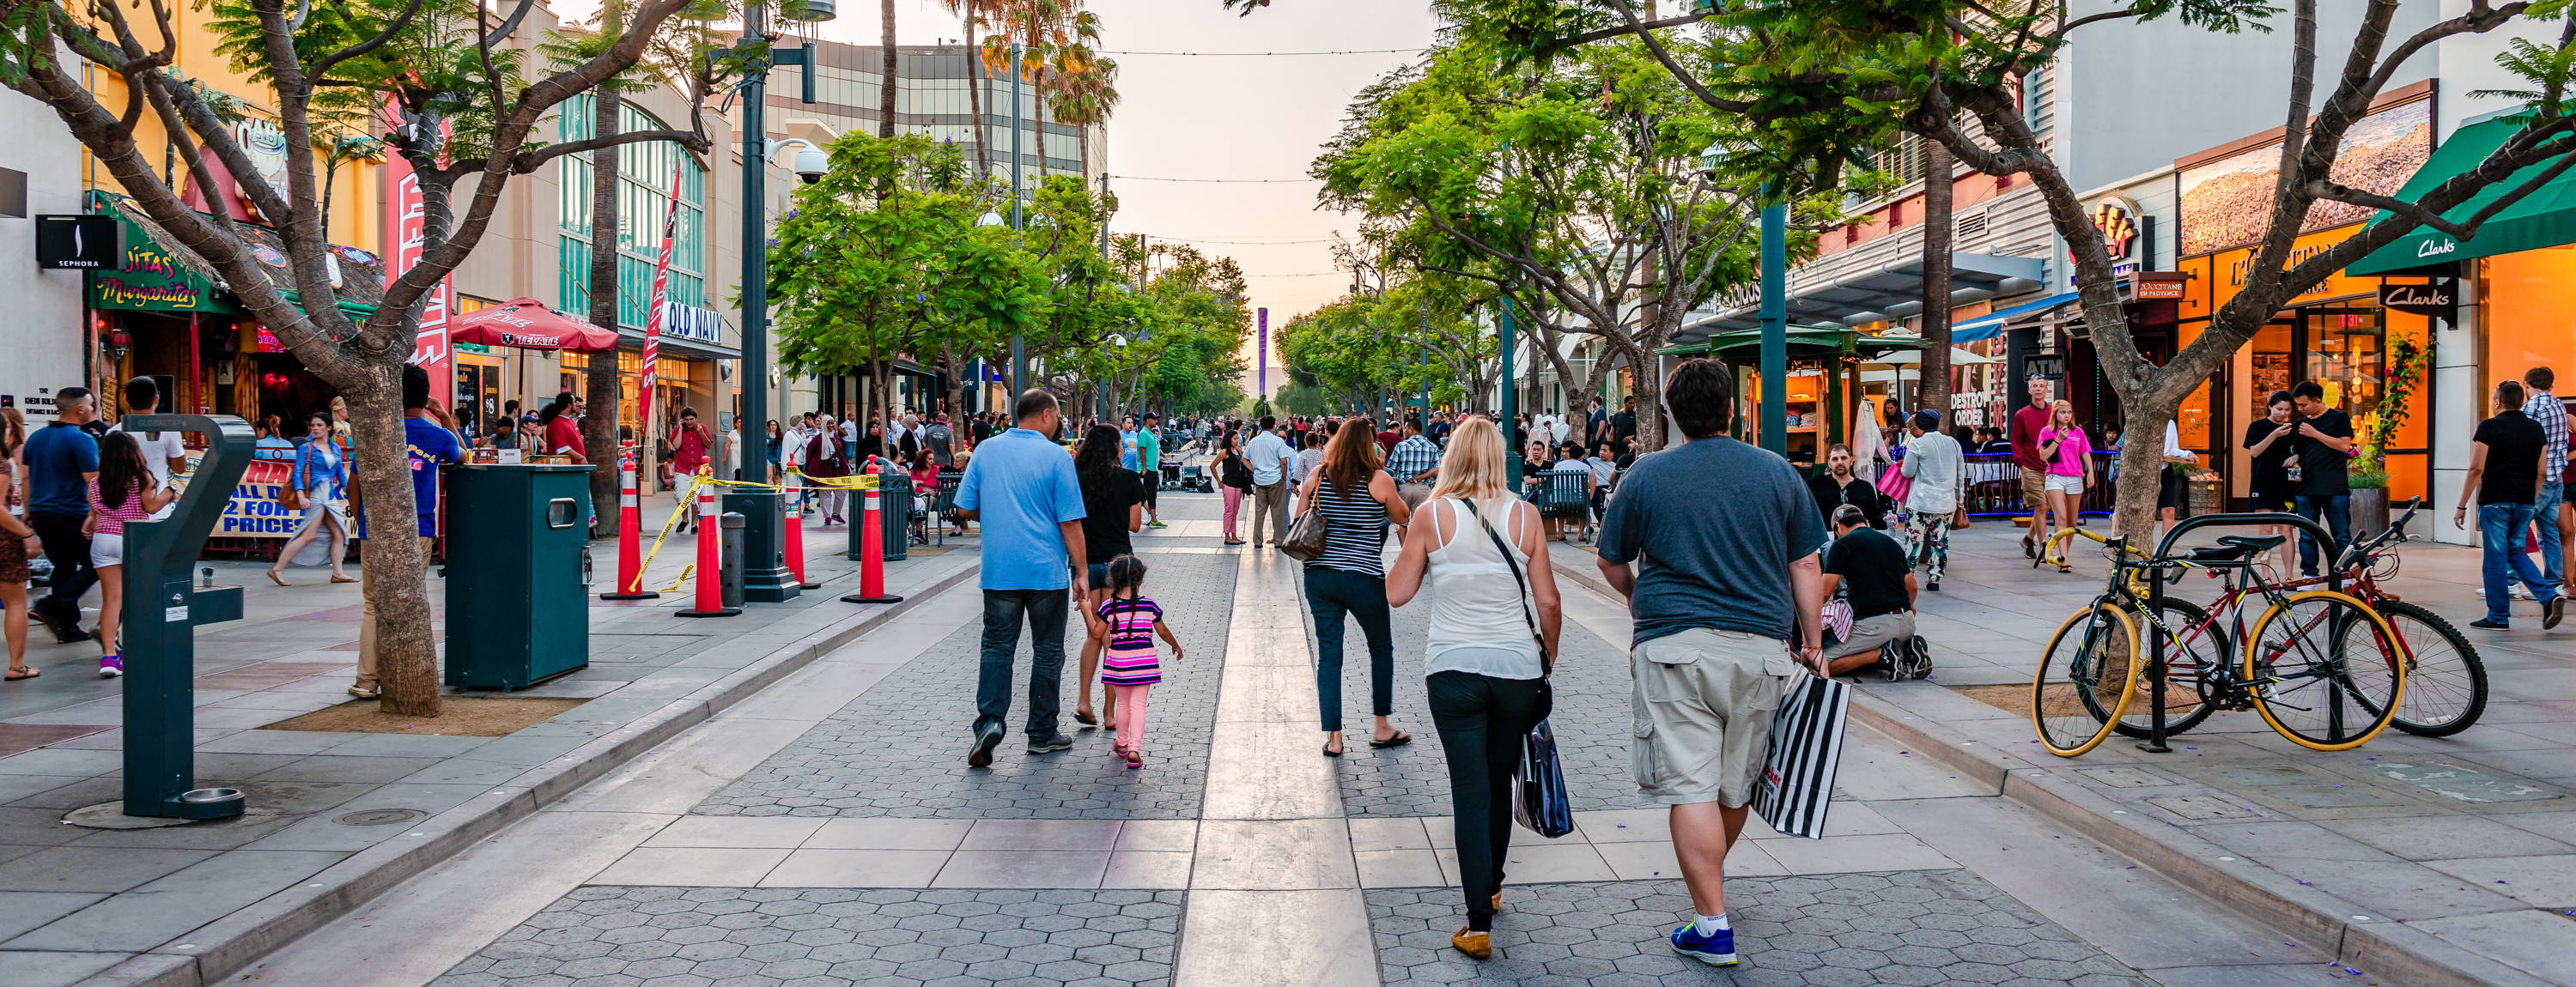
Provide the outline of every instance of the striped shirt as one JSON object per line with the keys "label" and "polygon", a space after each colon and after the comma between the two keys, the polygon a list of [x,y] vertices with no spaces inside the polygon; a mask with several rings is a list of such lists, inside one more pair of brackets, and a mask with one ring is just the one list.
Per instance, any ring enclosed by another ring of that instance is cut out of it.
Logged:
{"label": "striped shirt", "polygon": [[1382,550],[1389,519],[1385,506],[1372,497],[1364,484],[1344,497],[1327,475],[1318,481],[1315,497],[1316,507],[1325,521],[1325,545],[1322,553],[1305,564],[1308,568],[1331,568],[1375,576],[1384,576]]}
{"label": "striped shirt", "polygon": [[1101,682],[1109,686],[1149,685],[1160,682],[1158,653],[1154,641],[1155,629],[1162,617],[1162,611],[1152,599],[1140,596],[1133,599],[1113,598],[1104,602],[1096,613],[1109,629],[1108,645],[1101,658]]}

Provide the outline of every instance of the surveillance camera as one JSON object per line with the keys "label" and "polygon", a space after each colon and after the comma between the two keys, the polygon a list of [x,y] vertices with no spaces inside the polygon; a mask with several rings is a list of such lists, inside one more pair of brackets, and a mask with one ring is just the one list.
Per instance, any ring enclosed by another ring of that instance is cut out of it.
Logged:
{"label": "surveillance camera", "polygon": [[829,169],[829,156],[822,150],[808,146],[798,151],[794,160],[793,169],[802,181],[809,184],[818,182]]}

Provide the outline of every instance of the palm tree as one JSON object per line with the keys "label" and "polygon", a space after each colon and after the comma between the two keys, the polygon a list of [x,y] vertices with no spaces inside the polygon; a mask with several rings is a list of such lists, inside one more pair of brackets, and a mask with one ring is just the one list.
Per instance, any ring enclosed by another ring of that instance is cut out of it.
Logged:
{"label": "palm tree", "polygon": [[[987,66],[997,72],[1006,68],[1020,73],[1030,81],[1037,118],[1044,119],[1050,93],[1057,91],[1059,77],[1070,71],[1082,71],[1098,58],[1094,53],[1102,35],[1099,18],[1084,8],[1080,0],[993,0],[998,6],[996,21],[1004,33],[987,37],[982,52]],[[1038,149],[1041,162],[1047,159],[1044,123],[1038,127]],[[1016,66],[1013,62],[1010,47],[1015,44],[1020,48]]]}
{"label": "palm tree", "polygon": [[882,45],[880,109],[881,116],[877,137],[887,139],[894,136],[897,101],[898,73],[896,20],[896,0],[882,0],[881,9]]}
{"label": "palm tree", "polygon": [[[1090,128],[1106,122],[1122,98],[1115,86],[1119,65],[1113,60],[1099,56],[1091,42],[1078,39],[1060,52],[1060,66],[1047,89],[1054,93],[1055,121],[1076,128],[1078,137],[1078,163],[1088,177]],[[1098,37],[1097,19],[1087,12],[1080,16],[1091,21],[1090,36]]]}
{"label": "palm tree", "polygon": [[[969,80],[970,116],[974,123],[974,142],[978,175],[989,176],[992,169],[989,135],[985,122],[983,105],[985,90],[992,73],[988,69],[975,73]],[[947,11],[960,17],[964,32],[964,46],[970,52],[969,65],[981,64],[973,54],[978,48],[976,38],[978,27],[992,19],[1002,9],[998,0],[939,0]]]}

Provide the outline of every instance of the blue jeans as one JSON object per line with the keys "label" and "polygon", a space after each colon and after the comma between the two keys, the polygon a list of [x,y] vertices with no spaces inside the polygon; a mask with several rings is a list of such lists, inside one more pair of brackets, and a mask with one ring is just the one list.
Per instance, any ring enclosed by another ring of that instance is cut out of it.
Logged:
{"label": "blue jeans", "polygon": [[[2295,499],[2295,512],[2301,517],[2313,521],[2321,521],[2335,541],[2332,558],[2327,559],[2328,564],[2337,559],[2351,543],[2349,511],[2349,495],[2298,495]],[[2302,573],[2312,575],[2320,572],[2319,547],[2314,537],[2303,533],[2300,539],[2299,554]]]}
{"label": "blue jeans", "polygon": [[2563,484],[2560,480],[2552,479],[2543,483],[2533,508],[2532,524],[2536,527],[2542,559],[2540,563],[2547,581],[2554,585],[2561,584],[2565,576],[2559,506],[2563,499]]}
{"label": "blue jeans", "polygon": [[1027,733],[1037,739],[1056,733],[1061,699],[1061,676],[1065,655],[1064,640],[1070,590],[1001,590],[983,589],[984,611],[975,728],[979,733],[987,723],[1002,724],[1006,719],[1021,623],[1024,618],[1033,637]]}
{"label": "blue jeans", "polygon": [[2518,578],[2528,586],[2536,600],[2545,603],[2555,595],[2541,572],[2522,551],[2524,535],[2532,521],[2533,504],[2481,504],[2479,511],[2481,541],[2483,554],[2483,580],[2487,606],[2487,620],[2505,622],[2510,617],[2508,589],[2511,581]]}
{"label": "blue jeans", "polygon": [[1313,565],[1304,569],[1304,589],[1314,622],[1318,653],[1316,672],[1322,731],[1342,731],[1342,692],[1345,615],[1358,620],[1367,642],[1371,659],[1373,716],[1386,716],[1392,713],[1393,650],[1390,617],[1383,577]]}

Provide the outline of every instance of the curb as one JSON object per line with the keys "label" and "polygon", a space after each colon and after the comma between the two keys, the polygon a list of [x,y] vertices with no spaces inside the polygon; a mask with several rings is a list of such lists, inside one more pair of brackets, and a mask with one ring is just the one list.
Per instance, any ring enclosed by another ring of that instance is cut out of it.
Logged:
{"label": "curb", "polygon": [[2102,796],[2040,770],[2007,764],[2001,755],[1881,699],[1855,691],[1852,718],[1894,738],[2052,820],[2102,844],[2236,912],[2284,931],[2333,944],[2337,960],[2400,983],[2460,987],[2487,985],[2549,986],[2549,982],[2392,919],[2368,918],[2374,911],[2339,899],[2243,857],[2221,865],[2220,858],[2235,855],[2179,826],[2118,809]]}
{"label": "curb", "polygon": [[721,678],[478,797],[410,827],[408,833],[354,854],[289,889],[279,891],[79,982],[78,987],[196,987],[219,982],[265,956],[591,782],[939,594],[976,577],[981,564],[971,563],[907,595],[901,602],[858,615],[844,625],[803,638]]}
{"label": "curb", "polygon": [[[2108,847],[2238,913],[2287,932],[2334,944],[2337,960],[2397,982],[2442,987],[2552,987],[2550,982],[2394,920],[2355,920],[2373,911],[2324,893],[2262,865],[2241,859],[2222,867],[2216,860],[2233,854],[2177,826],[2116,809],[2106,798],[2040,771],[2007,763],[2002,755],[1876,697],[1855,690],[1852,717],[2058,823]],[[1555,573],[1615,601],[1620,598],[1594,573],[1559,565]]]}

